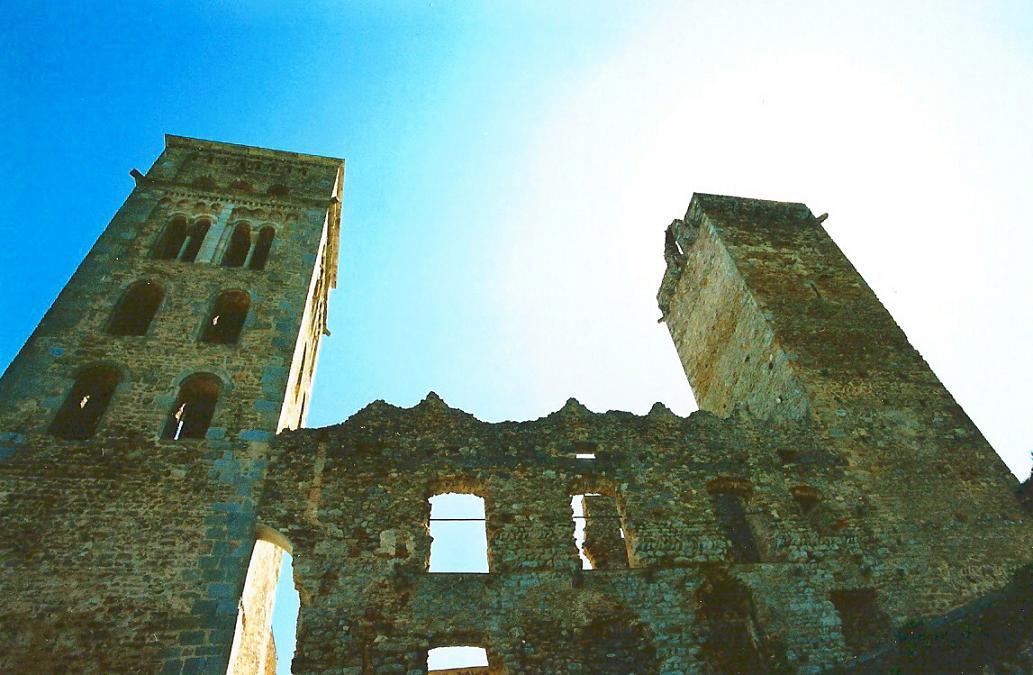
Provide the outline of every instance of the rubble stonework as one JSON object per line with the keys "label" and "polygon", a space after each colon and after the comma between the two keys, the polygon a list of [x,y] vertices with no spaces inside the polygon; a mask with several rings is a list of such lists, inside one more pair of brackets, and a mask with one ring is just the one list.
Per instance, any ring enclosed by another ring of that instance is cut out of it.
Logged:
{"label": "rubble stonework", "polygon": [[[335,271],[343,163],[337,160],[168,136],[166,149],[129,198],[0,381],[0,522],[8,535],[0,550],[0,671],[271,673],[276,651],[269,634],[269,614],[283,549],[290,551],[301,605],[293,670],[298,673],[422,673],[431,648],[466,644],[486,648],[490,666],[448,672],[694,673],[917,670],[952,663],[987,672],[1033,670],[1029,586],[1033,523],[1017,482],[804,205],[699,194],[668,230],[659,304],[702,410],[682,419],[657,403],[648,414],[593,413],[574,401],[539,421],[487,423],[450,407],[434,394],[407,410],[377,400],[338,426],[301,430]],[[488,573],[430,573],[430,496],[451,491],[484,498]],[[217,387],[219,399],[204,438],[167,438],[190,374],[211,373],[198,401]],[[110,322],[127,289],[142,280],[163,286],[162,302],[146,333],[132,336],[134,321]],[[210,342],[213,301],[225,290],[249,304],[238,341]],[[208,222],[190,261],[155,259],[170,221]],[[251,267],[256,251],[239,248],[239,223],[276,228],[268,263]],[[581,569],[571,499],[585,494],[585,553],[596,569]],[[80,413],[106,399],[112,376],[117,382],[104,415],[85,424]],[[76,388],[92,366],[106,373],[93,390]]]}
{"label": "rubble stonework", "polygon": [[[0,564],[0,672],[225,672],[239,620],[241,591],[254,545],[254,504],[267,462],[269,442],[278,430],[300,425],[325,318],[326,294],[335,282],[343,164],[340,160],[169,136],[164,150],[146,175],[134,172],[137,184],[0,381]],[[79,374],[97,363],[115,369],[120,381],[91,438],[61,439],[52,429]],[[213,373],[222,388],[205,438],[162,439],[181,383],[194,373]],[[141,281],[161,286],[165,295],[142,336],[112,333],[113,311],[128,288]],[[244,291],[251,302],[238,340],[230,345],[201,341],[215,298],[225,291]],[[233,231],[247,222],[254,251],[261,228],[276,231],[263,268],[223,265]],[[181,218],[188,228],[199,222],[209,225],[193,261],[161,258],[163,238]],[[256,662],[271,649],[268,627],[250,617],[249,634],[239,654]]]}

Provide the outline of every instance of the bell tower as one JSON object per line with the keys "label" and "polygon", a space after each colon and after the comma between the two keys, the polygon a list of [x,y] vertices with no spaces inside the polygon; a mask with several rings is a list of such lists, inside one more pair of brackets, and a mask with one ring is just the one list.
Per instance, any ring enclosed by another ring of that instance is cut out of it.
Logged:
{"label": "bell tower", "polygon": [[6,535],[0,545],[0,631],[4,636],[0,671],[156,672],[226,672],[254,537],[254,501],[264,476],[270,439],[280,430],[299,427],[305,420],[321,337],[326,333],[327,296],[336,281],[343,160],[166,135],[166,147],[147,174],[131,172],[137,184],[0,380],[0,523]]}

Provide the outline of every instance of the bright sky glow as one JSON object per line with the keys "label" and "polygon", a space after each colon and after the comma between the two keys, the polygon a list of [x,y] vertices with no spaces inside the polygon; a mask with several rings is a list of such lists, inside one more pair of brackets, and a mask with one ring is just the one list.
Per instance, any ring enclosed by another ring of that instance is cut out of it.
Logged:
{"label": "bright sky glow", "polygon": [[163,132],[346,157],[340,288],[330,297],[330,337],[324,344],[308,424],[336,423],[378,397],[408,407],[434,389],[449,403],[487,420],[537,418],[575,396],[592,410],[622,409],[644,414],[657,399],[683,415],[694,405],[654,299],[662,271],[663,228],[684,212],[693,191],[807,202],[815,213],[830,212],[826,226],[942,380],[1017,475],[1030,472],[1033,314],[1033,203],[1027,198],[1033,179],[1033,3],[938,2],[368,3],[179,2],[149,5],[15,2],[5,7],[0,66],[0,214],[0,312],[7,327],[0,335],[0,363],[10,361],[132,187],[129,168],[147,168],[160,151]]}

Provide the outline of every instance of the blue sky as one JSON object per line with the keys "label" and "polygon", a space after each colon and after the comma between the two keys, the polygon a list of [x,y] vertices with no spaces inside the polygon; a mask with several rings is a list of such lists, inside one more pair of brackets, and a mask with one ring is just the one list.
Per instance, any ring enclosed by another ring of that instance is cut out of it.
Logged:
{"label": "blue sky", "polygon": [[0,338],[0,362],[9,362],[130,189],[129,168],[146,169],[161,150],[163,132],[347,158],[340,285],[330,300],[331,337],[323,345],[309,426],[337,423],[374,398],[411,406],[433,388],[448,402],[487,420],[535,418],[556,409],[572,394],[593,410],[624,409],[643,414],[656,399],[685,415],[694,404],[653,299],[662,269],[662,228],[683,214],[693,190],[804,202],[829,216],[827,228],[1014,472],[1028,476],[1033,435],[1031,395],[1033,203],[1027,197],[1033,177],[1033,5],[1027,2],[732,2],[717,3],[318,2],[8,3],[0,33],[0,213],[0,311],[7,321]]}

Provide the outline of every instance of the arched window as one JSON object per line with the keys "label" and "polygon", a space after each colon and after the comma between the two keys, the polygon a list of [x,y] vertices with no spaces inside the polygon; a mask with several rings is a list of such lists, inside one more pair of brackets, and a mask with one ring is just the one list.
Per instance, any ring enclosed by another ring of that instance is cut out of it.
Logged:
{"label": "arched window", "polygon": [[86,439],[93,435],[103,414],[107,408],[121,378],[116,370],[107,366],[95,366],[81,371],[51,426],[51,433],[58,437],[75,440]]}
{"label": "arched window", "polygon": [[204,438],[212,420],[215,406],[221,391],[221,381],[215,376],[204,372],[189,376],[181,385],[176,402],[171,410],[162,435],[163,439],[176,440],[190,438]]}
{"label": "arched window", "polygon": [[186,219],[181,216],[177,216],[166,226],[165,230],[154,251],[154,257],[163,260],[173,260],[177,259],[185,241],[187,234],[187,228]]}
{"label": "arched window", "polygon": [[232,344],[237,342],[245,321],[250,305],[250,299],[247,293],[240,291],[226,291],[219,295],[215,302],[211,313],[202,334],[201,341],[220,344]]}
{"label": "arched window", "polygon": [[145,335],[164,297],[164,289],[158,284],[147,281],[142,281],[134,284],[127,289],[114,310],[108,329],[110,334],[123,336],[130,335]]}
{"label": "arched window", "polygon": [[275,233],[274,228],[266,226],[262,228],[259,233],[256,245],[251,257],[249,265],[249,269],[260,270],[264,269],[268,258]]}
{"label": "arched window", "polygon": [[429,526],[432,541],[428,572],[488,572],[486,525],[484,499],[472,494],[445,493],[430,497],[431,510]]}
{"label": "arched window", "polygon": [[251,244],[250,226],[246,223],[237,223],[232,233],[222,260],[222,266],[227,267],[239,267],[243,266],[250,250]]}
{"label": "arched window", "polygon": [[201,247],[210,226],[210,221],[203,219],[195,222],[189,231],[186,244],[179,259],[184,262],[194,262]]}

